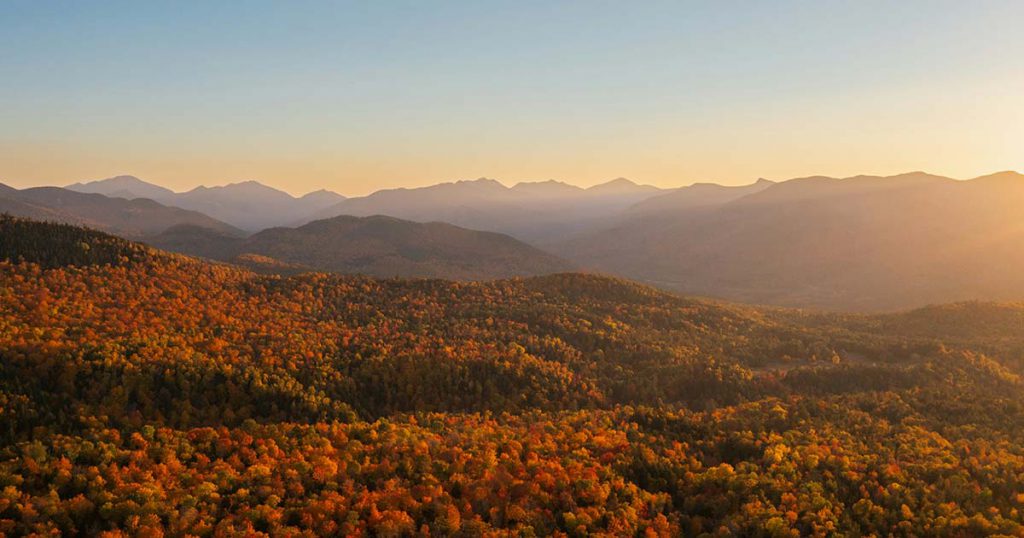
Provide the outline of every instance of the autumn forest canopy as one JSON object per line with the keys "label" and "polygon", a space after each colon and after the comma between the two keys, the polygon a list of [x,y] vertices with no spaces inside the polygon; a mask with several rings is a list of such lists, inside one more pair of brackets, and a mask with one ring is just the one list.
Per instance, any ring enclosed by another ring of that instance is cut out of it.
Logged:
{"label": "autumn forest canopy", "polygon": [[310,272],[292,276],[260,275],[238,267],[172,254],[81,227],[2,217],[0,232],[0,532],[10,536],[34,533],[154,535],[519,535],[789,536],[842,534],[878,536],[1024,534],[1024,336],[1024,306],[1006,303],[960,303],[882,315],[834,314],[744,306],[682,297],[623,280],[575,273],[481,282],[374,278]]}

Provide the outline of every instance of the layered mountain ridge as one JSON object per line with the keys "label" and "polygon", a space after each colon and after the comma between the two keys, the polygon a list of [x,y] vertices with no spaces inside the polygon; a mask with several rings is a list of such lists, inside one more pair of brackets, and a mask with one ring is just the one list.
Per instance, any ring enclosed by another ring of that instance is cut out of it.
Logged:
{"label": "layered mountain ridge", "polygon": [[[68,187],[105,193],[109,198],[86,198],[65,188],[0,189],[0,209],[17,215],[83,224],[133,238],[154,238],[166,247],[218,259],[241,254],[222,245],[239,243],[241,237],[271,227],[297,227],[324,218],[385,216],[421,224],[446,223],[460,228],[505,234],[567,260],[571,266],[628,277],[673,290],[746,302],[844,310],[885,310],[960,300],[1015,300],[1024,298],[1024,280],[1014,268],[1024,265],[1024,237],[1018,207],[1024,207],[1024,181],[1019,173],[1007,171],[963,181],[920,171],[891,176],[807,177],[778,181],[763,179],[742,187],[700,183],[676,189],[662,189],[619,178],[587,189],[552,180],[522,182],[509,186],[492,179],[465,180],[417,188],[385,189],[366,196],[350,198],[320,190],[299,198],[252,181],[175,193],[127,175]],[[448,265],[451,275],[432,269],[427,275],[456,278],[466,275]],[[118,199],[142,196],[161,198],[164,202]],[[287,267],[304,267],[299,256],[294,256]],[[393,252],[396,244],[378,251]]]}
{"label": "layered mountain ridge", "polygon": [[67,190],[99,194],[127,199],[148,198],[161,203],[201,212],[252,233],[268,227],[292,223],[344,199],[340,194],[325,190],[315,191],[301,197],[295,197],[285,192],[251,180],[214,187],[199,186],[189,191],[178,193],[132,176],[119,176],[107,179],[68,185]]}
{"label": "layered mountain ridge", "polygon": [[749,302],[850,310],[881,310],[969,299],[1016,300],[1024,297],[1024,223],[1019,211],[1024,205],[1024,176],[1009,172],[962,181],[918,172],[889,177],[859,176],[843,179],[812,177],[781,182],[711,208],[687,211],[670,211],[627,218],[611,227],[573,238],[560,244],[557,250],[577,263],[682,291]]}

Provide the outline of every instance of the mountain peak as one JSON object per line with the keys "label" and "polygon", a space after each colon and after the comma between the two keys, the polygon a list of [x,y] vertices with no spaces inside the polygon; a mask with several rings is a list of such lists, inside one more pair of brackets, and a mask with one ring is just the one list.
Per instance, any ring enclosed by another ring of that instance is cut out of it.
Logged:
{"label": "mountain peak", "polygon": [[243,192],[253,194],[257,193],[264,194],[284,195],[293,198],[290,194],[275,188],[266,185],[254,180],[244,180],[246,181],[234,182],[219,186],[208,187],[204,185],[200,185],[188,193],[198,193],[214,191],[215,192]]}
{"label": "mountain peak", "polygon": [[891,176],[892,179],[906,179],[929,180],[948,180],[948,178],[922,171],[912,171],[910,172],[904,173]]}
{"label": "mountain peak", "polygon": [[621,194],[634,193],[655,192],[661,190],[656,187],[649,185],[640,185],[633,181],[623,177],[619,177],[604,183],[592,186],[586,189],[587,192],[593,194]]}
{"label": "mountain peak", "polygon": [[109,178],[85,182],[80,182],[65,186],[66,189],[78,192],[92,194],[101,194],[106,196],[130,199],[140,198],[160,199],[175,195],[173,191],[164,187],[142,180],[135,176],[129,175],[120,175]]}
{"label": "mountain peak", "polygon": [[116,182],[139,183],[148,183],[135,176],[131,175],[119,175],[108,179],[99,181]]}
{"label": "mountain peak", "polygon": [[261,183],[255,180],[246,180],[238,182],[230,183],[222,187],[227,188],[229,187],[234,188],[259,189],[266,190],[272,190],[282,192],[284,192],[279,190]]}
{"label": "mountain peak", "polygon": [[[447,186],[466,187],[479,190],[502,191],[509,189],[504,184],[494,179],[483,177],[471,180],[459,180],[452,183],[442,183],[433,187]],[[432,187],[424,187],[428,189]]]}
{"label": "mountain peak", "polygon": [[346,200],[346,196],[324,189],[320,189],[301,196],[296,200],[302,205],[304,212],[308,215],[302,215],[303,218],[310,214],[320,211]]}
{"label": "mountain peak", "polygon": [[317,189],[319,190],[312,191],[300,197],[300,199],[325,198],[335,198],[340,200],[346,197],[331,190],[323,189]]}
{"label": "mountain peak", "polygon": [[512,189],[521,191],[525,190],[539,192],[545,191],[550,192],[576,192],[583,189],[558,180],[549,179],[540,181],[526,181],[515,184]]}
{"label": "mountain peak", "polygon": [[70,188],[74,186],[97,185],[116,185],[120,186],[137,185],[157,186],[144,181],[135,176],[129,175],[119,175],[113,177],[85,182],[78,182],[70,185],[65,188]]}
{"label": "mountain peak", "polygon": [[1024,175],[1016,171],[1007,170],[974,178],[972,181],[978,180],[991,181],[1017,181],[1024,180]]}
{"label": "mountain peak", "polygon": [[475,179],[461,180],[456,181],[457,184],[470,184],[493,185],[499,185],[504,186],[498,180],[490,178],[484,177],[480,177]]}
{"label": "mountain peak", "polygon": [[589,187],[592,188],[606,186],[639,186],[636,182],[624,177],[618,177],[604,183]]}

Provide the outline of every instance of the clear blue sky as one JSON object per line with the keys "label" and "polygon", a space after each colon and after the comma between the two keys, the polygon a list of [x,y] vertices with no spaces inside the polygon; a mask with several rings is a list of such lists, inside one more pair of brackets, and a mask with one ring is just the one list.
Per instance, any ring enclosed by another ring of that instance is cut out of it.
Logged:
{"label": "clear blue sky", "polygon": [[379,188],[484,176],[510,181],[556,178],[585,186],[619,176],[666,186],[709,180],[731,183],[814,174],[894,173],[914,169],[963,176],[1024,167],[1024,1],[595,2],[60,2],[9,0],[0,4],[0,181],[16,185],[57,184],[129,173],[179,189],[253,178],[298,193],[323,187],[354,195]]}

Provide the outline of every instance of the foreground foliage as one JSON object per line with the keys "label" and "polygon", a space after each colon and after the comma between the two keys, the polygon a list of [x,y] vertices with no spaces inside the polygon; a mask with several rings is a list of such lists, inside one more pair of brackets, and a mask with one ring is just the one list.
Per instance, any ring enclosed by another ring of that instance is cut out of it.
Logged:
{"label": "foreground foliage", "polygon": [[271,277],[164,253],[80,229],[5,219],[0,272],[0,533],[161,535],[587,535],[1024,535],[1024,408],[1021,404],[1020,306],[959,305],[881,317],[835,316],[748,308],[680,298],[617,280],[580,274],[480,283],[309,275]]}

